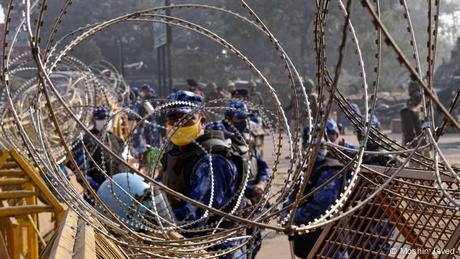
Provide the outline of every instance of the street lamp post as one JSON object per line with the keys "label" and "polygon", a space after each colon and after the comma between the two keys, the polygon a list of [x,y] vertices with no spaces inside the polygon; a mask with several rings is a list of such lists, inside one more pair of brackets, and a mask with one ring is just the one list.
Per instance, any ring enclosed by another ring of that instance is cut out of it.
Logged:
{"label": "street lamp post", "polygon": [[[165,96],[169,92],[172,87],[171,59],[171,49],[170,47],[172,38],[171,35],[171,29],[167,24],[155,22],[154,25],[154,47],[157,53],[156,56],[158,63],[157,62],[158,69],[157,67],[158,84],[160,95]],[[154,0],[154,7],[161,6],[170,6],[170,0]],[[165,11],[159,11],[160,14],[166,15],[170,15],[170,11],[169,9]]]}

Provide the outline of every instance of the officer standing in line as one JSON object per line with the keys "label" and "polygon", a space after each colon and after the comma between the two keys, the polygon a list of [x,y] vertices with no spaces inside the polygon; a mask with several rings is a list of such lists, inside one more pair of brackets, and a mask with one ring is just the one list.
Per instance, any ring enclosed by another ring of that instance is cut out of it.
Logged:
{"label": "officer standing in line", "polygon": [[318,96],[315,91],[315,85],[312,79],[306,77],[304,81],[304,85],[308,98],[310,105],[311,110],[311,114],[313,118],[314,119],[318,111]]}
{"label": "officer standing in line", "polygon": [[264,102],[261,92],[257,90],[257,84],[255,81],[251,81],[249,84],[249,96],[250,100],[254,105],[258,105],[262,106]]}
{"label": "officer standing in line", "polygon": [[[331,142],[347,148],[358,149],[358,147],[350,143],[346,140],[345,139],[340,137],[340,133],[339,128],[336,122],[332,119],[328,119],[326,123],[326,135],[327,137]],[[347,150],[343,150],[344,153],[350,156],[352,156],[356,154],[356,152],[354,151]]]}
{"label": "officer standing in line", "polygon": [[[306,224],[317,218],[332,206],[339,196],[345,182],[343,176],[338,176],[326,185],[316,191],[314,195],[302,202],[295,212],[293,223],[296,225]],[[332,178],[344,167],[338,160],[327,156],[328,150],[326,145],[326,141],[322,138],[321,144],[310,178],[303,194],[306,195]],[[290,236],[290,241],[293,242],[295,255],[302,258],[306,258],[322,232],[322,229],[318,229],[307,234]],[[293,192],[288,200],[289,205],[293,203],[298,192],[299,187],[297,183]],[[347,254],[340,251],[336,253],[336,258],[348,258]],[[335,254],[330,252],[331,246],[325,251],[329,254]],[[315,137],[311,143],[316,144],[318,140]]]}
{"label": "officer standing in line", "polygon": [[[376,154],[365,154],[363,157],[363,163],[367,164],[376,165],[387,166],[387,163],[390,161],[392,157],[388,155]],[[365,149],[367,151],[372,151],[376,152],[381,150],[380,146],[372,139],[370,135],[367,141]],[[375,128],[376,130],[380,130],[381,128],[381,124],[378,118],[375,115],[371,117],[370,122],[371,127]],[[359,129],[356,130],[357,137],[360,142],[364,140],[364,133]]]}
{"label": "officer standing in line", "polygon": [[420,88],[416,82],[410,81],[408,89],[410,98],[407,102],[407,106],[400,111],[401,119],[402,141],[404,146],[413,147],[417,144],[413,142],[415,138],[421,134],[422,130],[422,123],[424,115],[422,109],[422,94]]}
{"label": "officer standing in line", "polygon": [[[391,246],[388,240],[388,236],[391,236],[394,227],[389,218],[381,207],[372,202],[370,202],[361,209],[365,215],[375,215],[377,216],[382,215],[381,221],[370,220],[365,217],[361,221],[359,225],[359,232],[354,235],[354,240],[349,241],[362,249],[374,251],[379,251],[383,254],[387,253]],[[365,154],[363,157],[363,163],[366,164],[384,166],[388,166],[388,162],[392,159],[390,155],[376,154]],[[380,151],[380,147],[373,139],[369,137],[365,149],[367,151]],[[380,130],[380,122],[376,116],[371,116],[370,125],[377,130]],[[363,141],[364,137],[364,133],[360,129],[356,130],[358,141]],[[383,258],[382,256],[373,254],[366,257],[370,259],[379,258]],[[370,194],[363,189],[362,195],[366,197]]]}
{"label": "officer standing in line", "polygon": [[[315,85],[312,79],[305,77],[305,79],[302,79],[306,94],[308,95],[308,100],[310,104],[310,105],[312,120],[314,120],[316,115],[318,111],[318,97],[316,93],[315,92]],[[295,98],[291,95],[289,95],[288,98],[289,104],[285,107],[285,111],[287,112],[291,111],[294,107],[295,103]],[[307,118],[307,114],[306,109],[302,109],[300,116],[305,119]],[[310,127],[310,125],[303,125],[306,127]]]}
{"label": "officer standing in line", "polygon": [[[249,111],[245,103],[241,101],[232,101],[228,105],[229,109],[225,111],[225,120],[212,122],[207,125],[207,129],[219,130],[223,131],[226,138],[231,140],[232,145],[241,153],[247,153],[251,160],[251,174],[250,181],[246,190],[246,197],[253,200],[253,202],[258,202],[262,195],[269,177],[269,169],[267,164],[257,151],[254,137],[251,133],[253,122],[247,119],[250,114]],[[239,132],[237,132],[231,127],[233,126]]]}
{"label": "officer standing in line", "polygon": [[[332,119],[328,119],[326,123],[326,127],[325,127],[327,139],[333,143],[344,147],[358,150],[358,147],[350,143],[346,140],[344,138],[340,138],[340,134],[338,126],[336,122]],[[303,145],[305,149],[308,145],[307,140],[308,140],[308,136],[310,133],[310,129],[311,128],[308,127],[304,128],[303,137]],[[346,150],[341,150],[347,155],[353,157],[356,153],[356,151]],[[328,156],[333,156],[333,154],[328,152]],[[319,125],[317,125],[316,130],[319,131]]]}
{"label": "officer standing in line", "polygon": [[[230,102],[228,106],[230,108],[225,111],[225,119],[220,121],[212,122],[207,125],[208,129],[220,130],[224,132],[225,137],[230,140],[234,149],[236,151],[244,156],[249,156],[251,164],[249,180],[245,192],[245,197],[250,200],[252,204],[258,203],[261,199],[265,189],[269,176],[269,169],[267,164],[257,151],[255,141],[253,136],[251,133],[251,126],[255,123],[247,118],[250,114],[246,104],[242,101],[235,100]],[[262,236],[259,229],[251,228],[246,233],[255,237],[250,247],[251,254],[251,258],[255,258],[261,247]],[[238,132],[234,132],[236,128]]]}
{"label": "officer standing in line", "polygon": [[[303,80],[303,84],[305,88],[306,93],[307,93],[311,111],[312,120],[313,122],[318,111],[318,97],[315,91],[315,86],[313,80],[306,76]],[[304,124],[300,126],[303,127],[302,140],[302,146],[304,149],[307,148],[308,143],[307,142],[311,129],[311,125]],[[294,103],[295,99],[291,96],[289,96],[290,104],[284,109],[288,112],[289,111],[288,115],[290,118],[290,124],[293,120],[293,111],[291,111],[294,107]],[[306,109],[302,109],[300,114],[301,118],[307,121],[307,113]],[[289,159],[288,155],[285,159]]]}
{"label": "officer standing in line", "polygon": [[[86,174],[86,178],[89,182],[92,188],[97,191],[100,185],[106,178],[102,172],[95,166],[97,165],[110,176],[119,172],[124,171],[125,167],[110,154],[102,149],[89,135],[85,135],[82,141],[78,141],[73,151],[76,162],[79,168]],[[106,106],[98,106],[93,113],[93,128],[89,131],[103,142],[108,148],[121,157],[124,149],[124,144],[123,140],[115,135],[111,132],[110,111]],[[90,155],[94,161],[94,164],[89,157]],[[85,152],[84,146],[86,149],[89,153]]]}
{"label": "officer standing in line", "polygon": [[[255,140],[254,142],[256,145],[257,152],[262,156],[263,156],[263,148],[266,132],[264,128],[263,120],[258,110],[256,109],[252,109],[250,114],[249,115],[249,119],[251,123],[251,130],[250,132],[253,136]],[[249,102],[249,92],[247,89],[243,88],[239,88],[232,92],[232,98],[240,99],[244,102]]]}
{"label": "officer standing in line", "polygon": [[[225,140],[224,135],[221,131],[209,131],[205,130],[206,117],[204,113],[196,112],[193,107],[179,103],[166,113],[166,127],[169,134],[173,134],[170,138],[171,142],[162,158],[162,168],[159,175],[159,180],[172,189],[190,198],[205,204],[209,204],[212,193],[213,199],[212,207],[229,212],[234,206],[238,188],[241,183],[239,170],[243,170],[243,159],[231,153],[230,148]],[[180,221],[191,221],[200,219],[204,214],[205,210],[197,208],[191,204],[169,195],[168,199],[176,218]],[[172,101],[184,101],[193,103],[199,106],[204,105],[203,97],[188,91],[180,90],[171,94],[166,98]],[[213,216],[196,224],[200,225],[218,221],[219,217]],[[222,243],[221,248],[237,246],[236,241]],[[211,158],[196,144],[197,143],[211,153]],[[214,177],[214,185],[212,186],[210,175],[211,171]],[[229,228],[233,223],[225,221]],[[210,159],[212,159],[212,171],[210,167]]]}
{"label": "officer standing in line", "polygon": [[[139,96],[133,108],[133,109],[141,118],[153,112],[155,107],[157,106],[156,93],[149,85],[145,84],[141,86],[139,92]],[[160,147],[160,137],[158,127],[155,126],[156,120],[157,119],[155,115],[150,115],[139,129],[140,133],[144,139],[145,144],[154,147]]]}

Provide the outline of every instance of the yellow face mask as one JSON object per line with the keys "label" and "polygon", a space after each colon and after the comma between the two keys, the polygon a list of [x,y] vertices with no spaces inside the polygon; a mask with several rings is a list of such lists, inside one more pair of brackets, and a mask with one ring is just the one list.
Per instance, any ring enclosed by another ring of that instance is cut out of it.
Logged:
{"label": "yellow face mask", "polygon": [[187,145],[191,143],[199,137],[201,133],[201,129],[200,125],[201,121],[201,118],[197,120],[197,121],[194,125],[178,128],[176,132],[176,127],[173,126],[168,124],[167,123],[166,127],[168,134],[169,135],[173,133],[175,130],[175,132],[171,137],[171,142],[177,146],[183,146]]}

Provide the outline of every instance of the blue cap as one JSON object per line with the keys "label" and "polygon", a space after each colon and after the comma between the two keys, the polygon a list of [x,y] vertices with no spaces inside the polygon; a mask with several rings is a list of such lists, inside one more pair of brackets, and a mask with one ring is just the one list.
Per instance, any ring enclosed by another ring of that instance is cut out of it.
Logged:
{"label": "blue cap", "polygon": [[246,117],[249,115],[249,111],[246,104],[244,102],[237,100],[233,100],[235,101],[231,101],[228,106],[231,109],[227,109],[225,112],[225,116],[239,117],[241,118]]}
{"label": "blue cap", "polygon": [[96,107],[93,113],[93,118],[96,119],[105,119],[110,117],[110,110],[109,110],[105,105]]}
{"label": "blue cap", "polygon": [[[380,129],[381,125],[381,124],[378,118],[374,115],[370,118],[370,123],[371,127],[373,127],[377,129]],[[361,132],[360,128],[358,128],[354,131],[358,133],[359,134],[360,132],[361,134]],[[362,121],[364,125],[364,118],[362,118]]]}
{"label": "blue cap", "polygon": [[146,152],[147,150],[145,146],[139,146],[135,148],[135,152],[138,154],[140,154]]}
{"label": "blue cap", "polygon": [[[203,97],[192,92],[183,90],[179,90],[175,92],[174,92],[167,96],[167,99],[173,101],[181,101],[190,102],[199,106],[201,106],[205,103]],[[172,110],[166,113],[166,116],[171,116],[177,114],[177,113],[188,114],[192,113],[194,107],[191,106],[186,104],[178,104],[171,107]]]}
{"label": "blue cap", "polygon": [[150,85],[146,84],[143,84],[140,89],[142,91],[150,91],[151,89]]}
{"label": "blue cap", "polygon": [[332,119],[328,119],[326,123],[326,133],[329,135],[334,134],[338,131],[338,127],[336,122]]}

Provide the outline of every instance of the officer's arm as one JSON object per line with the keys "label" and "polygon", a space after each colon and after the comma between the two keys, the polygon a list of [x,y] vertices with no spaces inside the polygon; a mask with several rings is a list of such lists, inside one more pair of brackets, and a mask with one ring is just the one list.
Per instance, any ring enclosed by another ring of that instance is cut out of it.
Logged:
{"label": "officer's arm", "polygon": [[[322,214],[334,203],[338,196],[340,191],[340,178],[336,178],[328,184],[317,191],[314,195],[312,200],[301,207],[297,209],[294,220],[294,223],[299,224],[304,224],[309,222],[320,216]],[[329,179],[333,177],[338,171],[334,169],[328,169],[322,172],[312,172],[315,173],[321,173],[321,175],[317,181],[315,188],[319,186]]]}
{"label": "officer's arm", "polygon": [[358,148],[359,150],[359,146],[354,145],[350,143],[343,138],[340,144],[341,145],[344,147],[352,149],[355,149],[353,150],[343,150],[344,153],[351,157],[355,156],[357,153]]}
{"label": "officer's arm", "polygon": [[256,180],[257,178],[257,182],[267,182],[269,178],[269,168],[265,160],[259,155],[257,155],[256,158],[258,168],[257,168],[258,170]]}
{"label": "officer's arm", "polygon": [[[287,208],[290,204],[291,206],[295,200],[296,196],[298,192],[299,188],[298,184],[296,184],[293,186],[293,190],[292,192],[289,196],[287,202],[286,201],[283,205],[283,209]],[[288,215],[286,214],[290,212],[290,208],[289,210],[285,210],[283,215]]]}
{"label": "officer's arm", "polygon": [[[229,199],[229,193],[234,193],[236,188],[236,179],[237,175],[236,167],[220,156],[213,156],[212,163],[214,180],[213,200],[212,207],[219,208],[223,206]],[[189,197],[206,205],[209,205],[212,187],[211,182],[211,174],[209,164],[209,157],[204,157],[197,165],[191,177],[190,182],[191,185]],[[184,207],[175,209],[174,212],[176,216],[179,220],[195,220],[200,218],[206,212],[202,209],[199,209],[188,203]]]}
{"label": "officer's arm", "polygon": [[359,149],[359,146],[352,144],[345,140],[344,139],[344,143],[343,146],[348,148],[355,149],[355,150]]}
{"label": "officer's arm", "polygon": [[[80,170],[85,171],[86,171],[85,164],[85,155],[88,156],[88,154],[84,154],[83,142],[82,141],[78,141],[72,151],[74,159],[76,163]],[[69,160],[66,164],[66,166],[70,168],[72,170],[76,170],[73,165]]]}

